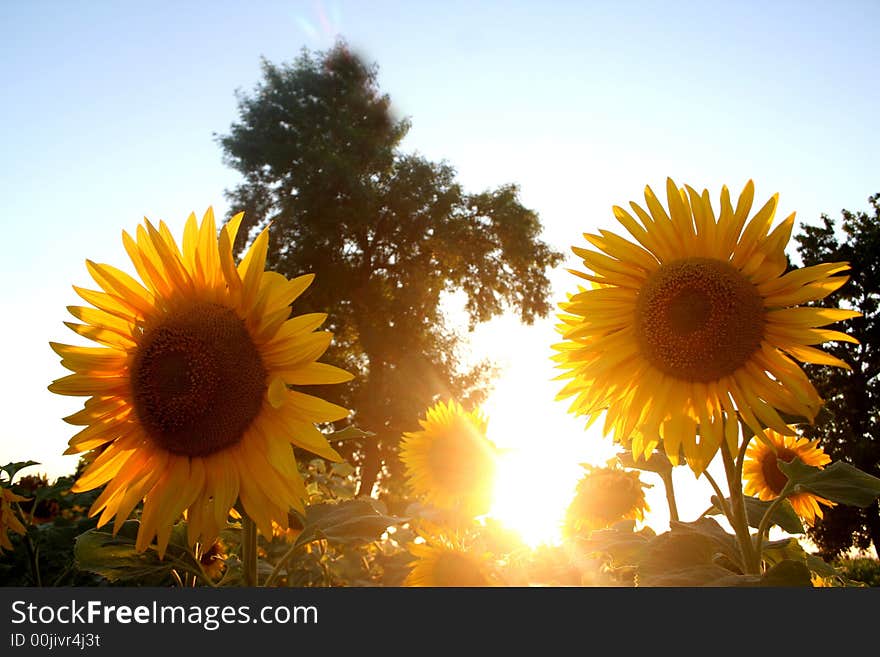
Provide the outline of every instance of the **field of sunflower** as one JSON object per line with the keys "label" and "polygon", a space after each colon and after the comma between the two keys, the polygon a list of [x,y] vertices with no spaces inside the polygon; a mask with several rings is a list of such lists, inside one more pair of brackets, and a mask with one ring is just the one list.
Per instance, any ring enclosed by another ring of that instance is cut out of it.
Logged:
{"label": "field of sunflower", "polygon": [[[849,570],[811,553],[797,537],[831,505],[868,506],[880,496],[880,480],[843,462],[832,462],[815,441],[798,436],[798,425],[813,422],[823,403],[800,363],[850,367],[815,345],[854,339],[828,326],[859,315],[855,310],[814,305],[847,282],[845,261],[790,270],[784,250],[793,228],[794,214],[773,227],[777,196],[752,213],[754,187],[749,181],[734,205],[723,187],[717,212],[708,193],[668,181],[665,205],[646,187],[645,206],[614,207],[614,215],[632,239],[605,230],[583,236],[596,250],[574,247],[586,270],[571,273],[584,282],[559,305],[561,341],[553,346],[570,412],[591,422],[600,419],[621,450],[605,467],[587,466],[565,515],[562,544],[535,548],[487,516],[498,451],[486,434],[486,415],[453,399],[438,399],[418,420],[421,429],[403,434],[399,453],[409,490],[397,499],[356,495],[359,472],[336,449],[348,439],[369,439],[369,427],[334,427],[352,413],[314,392],[352,379],[349,372],[319,361],[332,342],[322,313],[296,314],[296,300],[314,281],[308,274],[290,280],[265,268],[270,228],[259,233],[239,263],[232,250],[242,214],[217,229],[212,211],[189,217],[179,245],[164,223],[138,225],[134,236],[123,232],[123,246],[140,280],[109,264],[85,263],[98,289],[74,288],[87,305],[70,307],[69,328],[93,346],[50,344],[70,373],[48,386],[54,393],[86,398],[81,410],[63,419],[76,429],[67,452],[82,455],[77,473],[52,483],[28,473],[37,463],[7,463],[0,481],[0,576],[6,585],[317,586],[857,586]],[[670,472],[680,465],[709,480],[715,493],[698,519],[680,519]],[[642,526],[647,507],[641,471],[657,473],[667,489],[670,523],[666,532]],[[727,481],[716,481],[707,469],[719,458]],[[785,531],[785,538],[770,540],[772,527]]]}

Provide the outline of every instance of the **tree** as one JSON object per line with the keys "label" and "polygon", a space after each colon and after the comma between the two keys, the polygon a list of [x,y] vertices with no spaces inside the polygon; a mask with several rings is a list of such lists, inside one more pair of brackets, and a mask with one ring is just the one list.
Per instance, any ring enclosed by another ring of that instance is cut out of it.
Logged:
{"label": "tree", "polygon": [[245,181],[226,193],[234,212],[245,211],[237,252],[241,252],[256,229],[273,222],[268,267],[289,276],[312,272],[317,280],[298,303],[298,312],[329,312],[327,327],[336,334],[326,359],[358,375],[340,394],[339,402],[355,410],[355,424],[377,436],[361,443],[349,456],[360,467],[361,493],[369,494],[381,474],[387,486],[400,479],[395,450],[402,432],[418,428],[417,419],[438,395],[476,401],[484,391],[491,364],[484,362],[466,369],[459,355],[463,335],[446,315],[444,301],[454,294],[463,299],[470,328],[512,307],[526,324],[550,312],[548,270],[563,258],[539,239],[542,226],[536,213],[520,204],[518,187],[512,183],[479,193],[466,193],[451,166],[400,152],[400,143],[411,124],[392,115],[389,96],[379,93],[376,65],[368,65],[342,42],[324,53],[303,52],[293,64],[262,63],[263,79],[251,95],[238,94],[239,116],[228,135],[218,137],[227,164],[241,173]]}
{"label": "tree", "polygon": [[[819,439],[826,452],[835,460],[845,461],[874,476],[880,475],[880,321],[880,193],[868,199],[874,214],[842,210],[842,220],[839,230],[827,215],[821,215],[823,226],[806,226],[796,238],[799,243],[798,250],[805,266],[827,262],[848,261],[851,267],[850,279],[843,287],[828,297],[823,305],[849,307],[861,312],[862,316],[843,323],[844,331],[857,339],[859,344],[836,342],[825,349],[849,364],[852,370],[813,365],[807,366],[807,372],[826,402],[815,423],[804,430],[806,437]],[[865,549],[871,545],[880,553],[880,501],[866,508],[839,506],[826,511],[823,519],[810,529],[809,535],[825,556],[835,556],[851,547]]]}

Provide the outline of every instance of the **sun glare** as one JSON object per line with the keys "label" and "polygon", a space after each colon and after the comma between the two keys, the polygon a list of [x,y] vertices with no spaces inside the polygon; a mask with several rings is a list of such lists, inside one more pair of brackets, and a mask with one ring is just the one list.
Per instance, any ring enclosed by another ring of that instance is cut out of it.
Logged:
{"label": "sun glare", "polygon": [[580,469],[575,462],[573,469],[562,463],[549,464],[545,453],[529,449],[514,449],[502,456],[497,469],[494,497],[489,515],[519,534],[523,541],[532,548],[542,544],[555,545],[561,542],[561,527],[565,511],[573,496]]}
{"label": "sun glare", "polygon": [[488,515],[519,534],[523,541],[532,547],[559,544],[565,512],[574,495],[576,484],[583,473],[582,462],[600,464],[615,454],[611,441],[584,434],[583,422],[571,418],[565,411],[565,405],[554,402],[551,382],[546,370],[536,370],[522,364],[506,369],[483,408],[488,417],[488,436],[501,451],[497,468],[492,504]]}

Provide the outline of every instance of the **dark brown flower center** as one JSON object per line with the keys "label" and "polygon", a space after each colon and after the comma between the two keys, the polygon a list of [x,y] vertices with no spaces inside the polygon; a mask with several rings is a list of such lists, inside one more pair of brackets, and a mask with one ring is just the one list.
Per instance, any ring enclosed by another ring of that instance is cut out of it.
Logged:
{"label": "dark brown flower center", "polygon": [[609,525],[645,507],[644,493],[639,480],[623,472],[600,472],[589,473],[578,484],[576,494],[569,509],[575,520],[605,526]]}
{"label": "dark brown flower center", "polygon": [[494,468],[494,460],[485,439],[476,428],[466,421],[462,420],[447,428],[445,434],[437,437],[432,441],[428,457],[432,475],[436,482],[447,491],[465,496],[477,494],[484,490],[488,491],[491,484]]}
{"label": "dark brown flower center", "polygon": [[635,316],[635,330],[641,353],[653,365],[666,374],[679,379],[704,382],[716,380],[735,371],[743,365],[760,346],[764,334],[765,315],[762,297],[754,285],[738,270],[728,262],[697,257],[684,259],[661,265],[648,279],[638,295]]}
{"label": "dark brown flower center", "polygon": [[266,389],[266,372],[259,354],[243,321],[229,308],[209,303],[196,303],[166,316],[163,320],[145,330],[132,363],[131,376],[133,400],[136,413],[147,434],[163,448],[175,454],[191,456],[206,456],[237,443],[260,410]]}
{"label": "dark brown flower center", "polygon": [[787,476],[780,470],[777,463],[778,458],[789,464],[797,455],[793,450],[783,447],[778,447],[775,454],[771,449],[766,452],[761,461],[761,469],[766,486],[777,496],[783,489],[788,480]]}

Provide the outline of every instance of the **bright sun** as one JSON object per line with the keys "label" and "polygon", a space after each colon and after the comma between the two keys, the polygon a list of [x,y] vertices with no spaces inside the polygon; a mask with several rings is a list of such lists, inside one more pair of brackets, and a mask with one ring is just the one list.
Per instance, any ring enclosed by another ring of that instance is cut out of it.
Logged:
{"label": "bright sun", "polygon": [[551,381],[546,383],[532,373],[508,371],[498,382],[494,392],[482,407],[488,418],[488,436],[502,452],[497,467],[493,501],[489,515],[520,535],[524,542],[533,547],[543,544],[554,545],[561,542],[561,525],[567,508],[574,495],[576,485],[583,472],[582,463],[602,463],[616,453],[610,441],[584,434],[583,422],[568,415],[564,404],[553,402]]}

